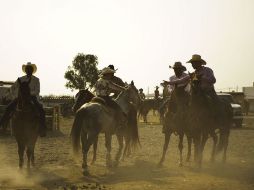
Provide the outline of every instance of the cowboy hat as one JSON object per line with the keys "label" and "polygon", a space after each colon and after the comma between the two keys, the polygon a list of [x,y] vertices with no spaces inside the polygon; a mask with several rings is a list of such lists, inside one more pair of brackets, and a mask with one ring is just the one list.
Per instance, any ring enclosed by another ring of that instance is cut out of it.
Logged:
{"label": "cowboy hat", "polygon": [[114,66],[115,65],[110,64],[112,65],[108,65],[109,68],[116,71],[119,69],[115,69]]}
{"label": "cowboy hat", "polygon": [[143,91],[142,87],[141,89],[140,87],[139,91]]}
{"label": "cowboy hat", "polygon": [[201,56],[197,54],[193,54],[195,55],[192,55],[192,59],[190,59],[187,63],[199,62],[203,65],[207,64],[205,63],[207,62],[202,59],[201,60]]}
{"label": "cowboy hat", "polygon": [[28,67],[32,67],[33,69],[33,75],[37,70],[37,66],[36,65],[31,63],[32,62],[27,62],[27,64],[23,64],[22,66],[22,70],[25,74],[26,72],[26,68]]}
{"label": "cowboy hat", "polygon": [[181,64],[183,63],[179,62],[175,62],[175,64],[171,67],[170,65],[170,68],[177,69],[179,69],[177,68],[184,70],[182,71],[186,71],[186,67]]}
{"label": "cowboy hat", "polygon": [[115,73],[116,71],[112,69],[108,68],[110,67],[106,67],[102,69],[100,75],[111,74]]}

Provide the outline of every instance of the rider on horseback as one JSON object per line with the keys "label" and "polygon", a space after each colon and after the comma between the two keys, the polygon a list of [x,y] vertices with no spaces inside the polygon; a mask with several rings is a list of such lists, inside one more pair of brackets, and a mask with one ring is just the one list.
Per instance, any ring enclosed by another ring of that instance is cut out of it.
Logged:
{"label": "rider on horseback", "polygon": [[139,91],[139,95],[141,100],[145,100],[146,97],[144,93],[142,88],[140,88]]}
{"label": "rider on horseback", "polygon": [[126,125],[126,117],[121,108],[112,98],[110,95],[112,93],[116,92],[118,93],[125,90],[126,88],[122,86],[116,84],[112,82],[112,79],[116,70],[114,70],[108,67],[105,67],[101,72],[100,77],[96,83],[95,86],[95,92],[97,96],[105,100],[106,104],[110,107],[114,109],[115,113],[115,118],[118,122],[118,127],[122,127]]}
{"label": "rider on horseback", "polygon": [[164,81],[164,85],[165,84],[169,85],[169,89],[171,93],[172,93],[175,88],[184,87],[186,92],[189,92],[189,81],[190,79],[188,74],[183,71],[186,71],[186,67],[181,64],[183,63],[179,62],[175,62],[174,66],[172,67],[174,70],[175,75],[174,75],[170,77],[170,81]]}
{"label": "rider on horseback", "polygon": [[200,87],[206,95],[213,99],[217,99],[217,95],[214,88],[214,84],[216,83],[216,79],[214,75],[213,70],[208,67],[205,67],[206,63],[202,58],[201,60],[201,56],[196,54],[192,56],[192,60],[191,58],[187,63],[191,63],[193,68],[194,70],[195,68],[195,72],[194,72],[196,77],[199,81],[200,83]]}
{"label": "rider on horseback", "polygon": [[[190,78],[188,74],[183,71],[186,71],[186,67],[181,64],[183,63],[179,62],[175,62],[174,66],[172,68],[171,66],[169,67],[174,69],[174,72],[176,74],[170,77],[170,81],[165,81],[161,84],[165,85],[169,85],[169,90],[171,94],[171,96],[167,102],[165,102],[165,104],[169,103],[169,109],[171,113],[171,114],[176,112],[177,108],[177,103],[175,99],[175,96],[172,95],[175,93],[180,93],[176,95],[181,98],[181,100],[185,102],[185,103],[187,107],[188,102],[188,98],[187,96],[190,90],[190,86],[189,84]],[[163,130],[164,131],[165,131],[164,127]]]}
{"label": "rider on horseback", "polygon": [[[115,84],[117,84],[119,86],[125,86],[125,84],[122,80],[122,79],[114,75],[114,73],[112,73],[112,75],[110,79],[112,83],[113,82]],[[118,97],[116,96],[118,96],[120,92],[116,90],[112,90],[112,93],[114,93],[113,97],[114,99]],[[108,68],[112,69],[112,70],[116,71],[118,70],[114,68],[114,65],[109,65]]]}
{"label": "rider on horseback", "polygon": [[206,98],[208,105],[213,112],[215,118],[219,117],[220,111],[221,113],[220,106],[220,101],[218,97],[214,88],[214,84],[216,83],[216,79],[215,77],[212,69],[208,67],[203,66],[206,65],[206,61],[203,60],[200,55],[194,54],[190,60],[186,63],[191,63],[194,70],[196,71],[191,75],[194,75],[194,78],[196,78],[198,82],[198,84],[201,90]]}
{"label": "rider on horseback", "polygon": [[[40,83],[39,78],[35,77],[33,74],[36,72],[37,68],[35,64],[31,64],[29,61],[27,64],[22,66],[22,70],[26,73],[26,75],[19,78],[20,82],[29,82],[29,86],[31,95],[31,100],[32,102],[35,106],[39,114],[40,119],[40,123],[39,132],[41,137],[45,137],[47,135],[46,134],[45,113],[41,104],[38,102],[40,90]],[[5,112],[0,121],[0,126],[6,125],[5,124],[9,121],[16,109],[18,101],[17,97],[18,97],[19,84],[18,79],[12,86],[9,93],[13,100],[12,101],[7,107]]]}

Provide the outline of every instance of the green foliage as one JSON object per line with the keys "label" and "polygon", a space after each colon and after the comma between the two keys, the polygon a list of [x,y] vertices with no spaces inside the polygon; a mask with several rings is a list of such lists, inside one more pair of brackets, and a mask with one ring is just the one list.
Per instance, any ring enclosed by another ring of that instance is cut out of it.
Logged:
{"label": "green foliage", "polygon": [[72,89],[70,90],[79,89],[77,90],[88,88],[92,88],[96,82],[98,78],[99,72],[97,67],[98,63],[98,59],[95,55],[79,53],[74,59],[71,66],[69,66],[64,76],[67,80],[66,87]]}

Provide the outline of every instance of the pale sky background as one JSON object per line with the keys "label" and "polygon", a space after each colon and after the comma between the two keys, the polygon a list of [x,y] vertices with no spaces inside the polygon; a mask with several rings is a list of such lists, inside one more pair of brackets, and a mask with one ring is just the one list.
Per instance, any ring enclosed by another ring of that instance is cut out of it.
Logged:
{"label": "pale sky background", "polygon": [[[129,82],[133,79],[138,88],[143,87],[146,91],[149,86],[151,91],[163,80],[167,80],[174,72],[167,67],[177,61],[187,62],[193,54],[200,54],[214,71],[217,79],[216,88],[226,90],[230,87],[234,87],[251,86],[254,81],[254,0],[0,0],[0,80],[13,80],[22,75],[21,65],[29,61],[37,64],[38,70],[36,74],[41,80],[41,94],[74,94],[65,88],[64,73],[77,53],[94,54],[98,56],[100,69],[110,64],[114,64],[118,71],[116,75]],[[188,70],[193,71],[189,64]]]}

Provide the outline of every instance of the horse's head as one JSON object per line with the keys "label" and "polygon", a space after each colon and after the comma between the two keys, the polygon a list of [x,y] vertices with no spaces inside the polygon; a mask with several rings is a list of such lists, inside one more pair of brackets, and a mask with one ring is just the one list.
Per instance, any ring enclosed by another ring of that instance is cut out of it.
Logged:
{"label": "horse's head", "polygon": [[141,104],[141,99],[139,95],[138,90],[135,86],[133,81],[131,81],[131,84],[127,85],[127,88],[125,93],[128,95],[129,102],[132,102],[134,105],[139,106],[140,102]]}
{"label": "horse's head", "polygon": [[191,92],[192,95],[196,95],[200,93],[201,90],[200,85],[200,79],[199,81],[195,72],[193,73],[189,73],[190,77]]}
{"label": "horse's head", "polygon": [[197,73],[190,73],[190,78],[191,92],[190,90],[191,99],[190,99],[192,103],[193,105],[193,103],[202,105],[204,103],[205,99],[204,93],[202,89],[201,88],[201,82],[198,78],[196,74]]}
{"label": "horse's head", "polygon": [[82,105],[91,101],[91,99],[95,96],[87,89],[81,89],[75,96],[75,102],[72,108],[73,112],[75,113]]}
{"label": "horse's head", "polygon": [[20,82],[22,81],[18,78],[19,89],[18,92],[18,98],[20,102],[21,100],[22,104],[27,103],[29,103],[31,101],[31,97],[29,84],[31,79],[28,80],[30,81]]}

